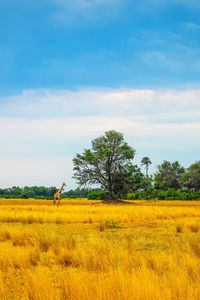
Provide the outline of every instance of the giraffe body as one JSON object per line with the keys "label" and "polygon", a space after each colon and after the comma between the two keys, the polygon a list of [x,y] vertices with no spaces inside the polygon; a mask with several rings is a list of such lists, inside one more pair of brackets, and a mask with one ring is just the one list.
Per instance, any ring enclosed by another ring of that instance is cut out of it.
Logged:
{"label": "giraffe body", "polygon": [[66,187],[66,185],[64,182],[61,187],[54,195],[53,204],[58,206],[60,204],[61,198],[64,188],[65,185]]}

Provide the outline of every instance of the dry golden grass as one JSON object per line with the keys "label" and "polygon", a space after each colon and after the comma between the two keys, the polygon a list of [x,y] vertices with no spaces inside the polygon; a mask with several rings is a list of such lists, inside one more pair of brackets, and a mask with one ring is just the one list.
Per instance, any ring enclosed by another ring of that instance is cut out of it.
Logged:
{"label": "dry golden grass", "polygon": [[39,200],[1,200],[0,201],[0,300],[22,299],[27,300],[84,300],[88,299],[101,300],[162,300],[200,300],[200,201],[128,201],[123,204],[105,204],[100,201],[89,201],[85,199],[69,200],[63,200],[61,206],[54,207],[51,201]]}

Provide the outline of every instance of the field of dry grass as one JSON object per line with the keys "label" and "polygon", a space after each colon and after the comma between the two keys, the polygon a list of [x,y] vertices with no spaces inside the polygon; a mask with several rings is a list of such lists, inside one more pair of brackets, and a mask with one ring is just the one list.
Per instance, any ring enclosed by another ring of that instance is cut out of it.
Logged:
{"label": "field of dry grass", "polygon": [[100,201],[90,201],[82,199],[72,200],[63,200],[61,206],[55,208],[50,201],[40,200],[6,200],[0,199],[0,299],[31,300],[84,300],[88,299],[101,300],[125,300],[129,299],[138,300],[169,300],[173,299],[190,300],[200,300],[200,202],[196,201],[130,201],[123,204],[104,204]]}

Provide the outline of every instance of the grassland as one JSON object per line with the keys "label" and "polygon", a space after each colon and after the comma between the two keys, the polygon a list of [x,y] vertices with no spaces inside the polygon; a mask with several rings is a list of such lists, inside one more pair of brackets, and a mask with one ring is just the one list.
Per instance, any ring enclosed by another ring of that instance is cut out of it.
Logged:
{"label": "grassland", "polygon": [[47,300],[84,300],[88,299],[101,300],[125,300],[129,299],[140,300],[165,300],[178,299],[200,300],[200,201],[130,201],[123,204],[104,204],[100,201],[90,201],[82,199],[72,200],[63,200],[61,206],[55,208],[50,201],[28,200],[6,200],[0,199],[0,300],[16,299]]}

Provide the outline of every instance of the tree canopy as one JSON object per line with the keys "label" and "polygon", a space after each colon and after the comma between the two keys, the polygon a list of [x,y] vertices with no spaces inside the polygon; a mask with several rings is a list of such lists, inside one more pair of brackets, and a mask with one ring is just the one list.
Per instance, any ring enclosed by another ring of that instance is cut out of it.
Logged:
{"label": "tree canopy", "polygon": [[116,131],[112,130],[105,132],[105,134],[93,140],[91,149],[85,149],[82,154],[77,154],[73,161],[74,163],[74,177],[80,185],[93,184],[99,184],[103,189],[107,191],[107,199],[112,200],[118,197],[120,192],[128,189],[132,183],[135,177],[135,173],[138,173],[136,167],[132,164],[132,160],[135,154],[135,150],[127,144],[124,140],[123,134]]}
{"label": "tree canopy", "polygon": [[145,166],[146,172],[146,177],[148,177],[148,171],[149,167],[152,163],[150,158],[148,157],[143,157],[141,161],[141,165],[144,166]]}
{"label": "tree canopy", "polygon": [[176,161],[172,163],[168,161],[165,160],[162,164],[158,166],[158,169],[155,175],[154,180],[154,184],[155,188],[161,189],[165,190],[169,188],[174,188],[176,189],[181,187],[181,180],[183,175],[185,171],[185,169],[180,165],[178,161]]}
{"label": "tree canopy", "polygon": [[191,189],[195,191],[199,191],[200,189],[200,161],[198,161],[194,163],[188,168],[183,176],[183,177],[182,181],[184,186],[189,189]]}

